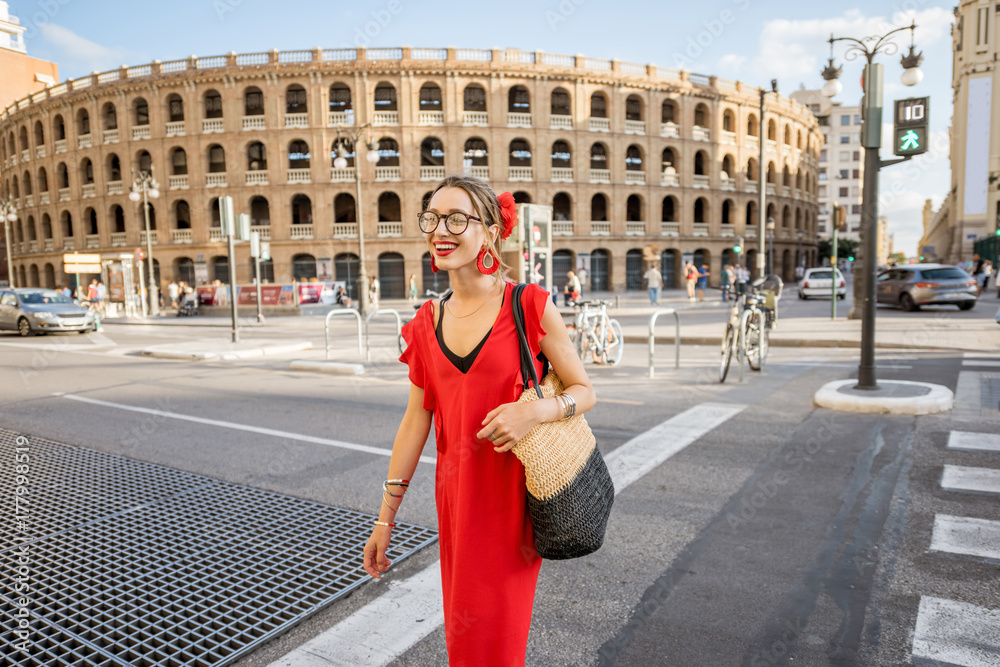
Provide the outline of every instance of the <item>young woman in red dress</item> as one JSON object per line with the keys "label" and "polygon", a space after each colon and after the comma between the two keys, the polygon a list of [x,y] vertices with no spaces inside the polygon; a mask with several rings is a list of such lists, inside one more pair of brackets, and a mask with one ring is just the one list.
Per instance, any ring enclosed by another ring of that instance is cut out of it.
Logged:
{"label": "young woman in red dress", "polygon": [[[433,422],[437,452],[435,487],[438,514],[446,639],[450,666],[523,665],[540,560],[535,548],[532,527],[527,508],[524,468],[510,449],[536,424],[563,419],[571,399],[579,414],[594,407],[594,390],[570,341],[561,316],[546,291],[533,284],[523,292],[526,334],[534,356],[543,353],[564,383],[567,397],[516,403],[522,391],[518,341],[510,304],[513,284],[505,279],[498,246],[517,222],[511,193],[496,196],[483,180],[460,175],[441,181],[418,220],[436,270],[448,271],[452,290],[437,301],[426,302],[402,331],[407,347],[400,359],[408,365],[411,384],[408,405],[394,443],[378,521],[364,550],[364,568],[376,579],[390,567],[385,552],[390,543],[393,520],[412,477]],[[536,371],[541,375],[542,363],[536,361]]]}

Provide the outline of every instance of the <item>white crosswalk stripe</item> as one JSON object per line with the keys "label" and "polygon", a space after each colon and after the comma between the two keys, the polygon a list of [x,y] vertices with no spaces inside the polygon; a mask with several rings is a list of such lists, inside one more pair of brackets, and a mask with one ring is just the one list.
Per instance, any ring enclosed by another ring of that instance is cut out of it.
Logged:
{"label": "white crosswalk stripe", "polygon": [[984,468],[961,466],[945,464],[941,480],[942,489],[950,491],[981,493],[1000,494],[1000,470]]}
{"label": "white crosswalk stripe", "polygon": [[1000,663],[1000,612],[965,603],[928,596],[921,596],[913,643],[913,656],[932,660],[949,665],[961,665],[967,667],[997,667]]}
{"label": "white crosswalk stripe", "polygon": [[952,431],[949,436],[947,447],[951,449],[995,452],[1000,454],[1000,435],[959,431]]}

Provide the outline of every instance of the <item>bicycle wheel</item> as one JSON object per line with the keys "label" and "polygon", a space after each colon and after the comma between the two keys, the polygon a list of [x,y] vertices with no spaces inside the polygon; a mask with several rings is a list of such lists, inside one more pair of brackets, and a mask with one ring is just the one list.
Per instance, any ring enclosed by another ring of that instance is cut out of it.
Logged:
{"label": "bicycle wheel", "polygon": [[719,372],[719,379],[720,383],[725,382],[735,346],[736,331],[731,324],[727,324],[727,326],[722,343],[721,350],[721,356]]}
{"label": "bicycle wheel", "polygon": [[751,370],[757,371],[761,370],[762,362],[760,355],[761,351],[761,339],[765,325],[761,311],[753,308],[748,314],[745,332],[744,350],[748,360],[748,364]]}
{"label": "bicycle wheel", "polygon": [[623,336],[621,327],[617,321],[613,319],[609,321],[609,328],[605,343],[604,351],[606,361],[612,365],[617,365],[620,361],[623,355]]}

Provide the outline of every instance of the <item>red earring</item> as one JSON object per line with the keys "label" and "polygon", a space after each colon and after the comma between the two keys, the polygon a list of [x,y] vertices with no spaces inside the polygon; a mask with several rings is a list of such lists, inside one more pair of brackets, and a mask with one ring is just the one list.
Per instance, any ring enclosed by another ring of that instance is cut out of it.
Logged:
{"label": "red earring", "polygon": [[485,247],[483,247],[480,251],[477,257],[477,266],[481,273],[488,275],[494,274],[499,269],[499,263],[493,252]]}
{"label": "red earring", "polygon": [[432,255],[430,259],[431,265],[431,269],[433,273],[437,273],[439,270],[434,260],[435,259]]}

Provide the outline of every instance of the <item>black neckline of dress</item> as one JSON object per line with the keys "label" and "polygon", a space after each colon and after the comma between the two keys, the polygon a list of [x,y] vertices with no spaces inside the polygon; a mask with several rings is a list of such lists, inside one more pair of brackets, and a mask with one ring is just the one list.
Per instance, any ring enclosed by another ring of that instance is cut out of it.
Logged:
{"label": "black neckline of dress", "polygon": [[[448,292],[439,303],[439,309],[435,332],[440,348],[445,356],[457,370],[464,374],[468,373],[482,349],[492,333],[493,328],[492,326],[483,338],[472,351],[463,357],[458,355],[449,349],[445,342],[443,337],[442,326],[444,307],[445,302],[452,296],[453,292]],[[501,313],[504,305],[506,293],[506,289],[502,292]]]}

